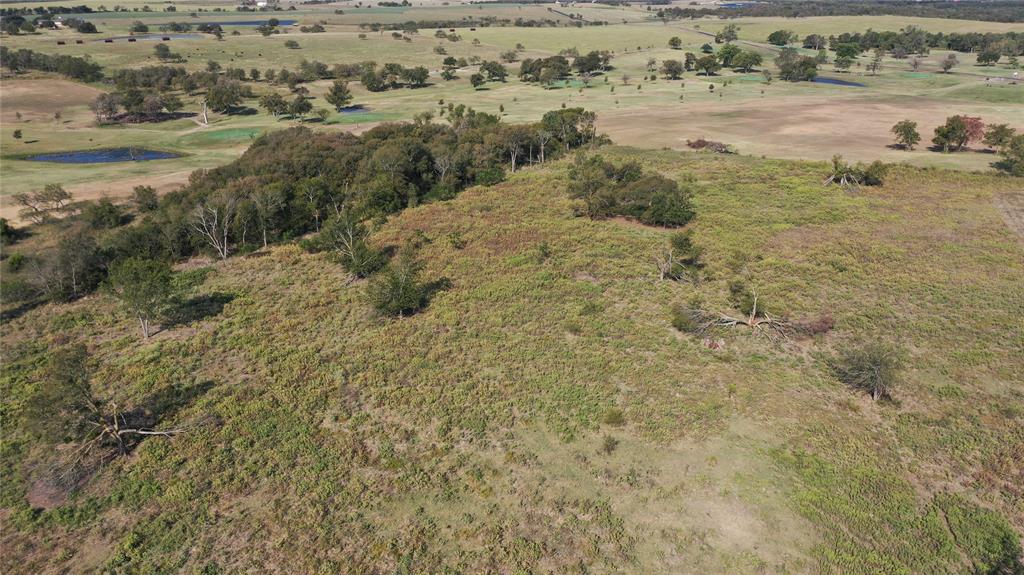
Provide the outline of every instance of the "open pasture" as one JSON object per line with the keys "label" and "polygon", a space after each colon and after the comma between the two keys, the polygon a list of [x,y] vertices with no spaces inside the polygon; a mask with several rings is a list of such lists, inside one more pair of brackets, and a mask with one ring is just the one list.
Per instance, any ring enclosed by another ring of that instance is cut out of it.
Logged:
{"label": "open pasture", "polygon": [[[601,7],[590,10],[627,15],[630,24],[548,28],[497,27],[459,28],[460,42],[436,38],[431,28],[398,40],[388,31],[359,30],[354,23],[380,21],[377,15],[442,19],[477,10],[478,6],[456,5],[400,8],[343,9],[344,15],[333,14],[334,7],[268,13],[200,12],[192,19],[188,13],[138,12],[91,15],[101,23],[100,35],[80,35],[66,30],[7,38],[8,47],[90,58],[108,70],[160,65],[153,51],[154,40],[102,42],[97,39],[125,31],[135,19],[155,25],[173,19],[190,23],[274,17],[296,19],[301,24],[327,21],[325,33],[300,33],[297,25],[282,28],[286,33],[263,37],[252,27],[226,27],[222,41],[206,34],[166,42],[185,61],[173,64],[197,72],[214,60],[224,68],[296,70],[302,60],[336,63],[376,62],[428,67],[431,76],[425,88],[367,92],[357,81],[349,84],[362,114],[335,113],[323,98],[332,81],[306,83],[314,108],[331,112],[318,129],[362,131],[384,121],[407,120],[424,111],[437,115],[447,103],[468,105],[515,122],[536,121],[547,110],[574,105],[598,112],[598,126],[615,141],[631,145],[684,148],[688,139],[704,137],[729,143],[740,153],[791,158],[826,159],[837,153],[858,161],[882,160],[920,165],[986,170],[995,156],[978,152],[938,154],[921,147],[911,153],[893,149],[889,126],[902,119],[917,120],[927,143],[933,129],[953,113],[980,116],[984,121],[1024,128],[1024,86],[1008,80],[1013,72],[1006,66],[978,67],[966,53],[951,74],[936,73],[946,52],[936,51],[923,58],[920,69],[914,72],[906,60],[885,59],[877,76],[865,72],[866,55],[847,73],[836,73],[823,64],[819,75],[864,83],[864,88],[764,80],[759,72],[743,73],[724,70],[710,77],[687,71],[679,81],[648,70],[648,60],[682,59],[685,52],[701,53],[701,46],[711,40],[707,35],[729,22],[739,25],[743,48],[761,52],[770,71],[776,50],[762,43],[767,32],[782,26],[802,34],[895,29],[912,24],[929,31],[1024,30],[1023,25],[931,19],[903,19],[888,17],[835,17],[786,20],[757,19],[644,22],[651,15],[635,9]],[[63,183],[79,197],[122,196],[147,175],[159,178],[166,189],[186,179],[190,170],[217,165],[241,153],[255,134],[297,123],[297,119],[270,117],[253,98],[244,102],[245,114],[213,114],[209,127],[189,118],[154,124],[97,127],[87,104],[109,84],[82,85],[60,79],[59,90],[48,89],[53,77],[5,78],[0,95],[4,173],[2,195],[32,190],[47,183]],[[568,48],[612,51],[614,68],[585,86],[576,79],[546,88],[516,79],[517,63],[507,63],[510,79],[474,89],[468,81],[476,66],[459,69],[453,82],[439,78],[443,57],[494,60],[520,44],[519,58],[542,58]],[[109,147],[121,145],[149,146],[182,154],[182,158],[147,163],[63,166],[22,161],[29,154]],[[559,17],[544,6],[502,4],[483,7],[480,13],[492,16]],[[256,96],[276,91],[290,99],[286,86],[248,81]],[[198,113],[201,96],[182,94],[185,112]],[[683,42],[681,51],[668,48],[668,40],[677,35]],[[0,210],[8,218],[17,210],[7,202]],[[286,48],[286,40],[298,41],[299,49]],[[13,138],[15,128],[23,131],[20,141]]]}

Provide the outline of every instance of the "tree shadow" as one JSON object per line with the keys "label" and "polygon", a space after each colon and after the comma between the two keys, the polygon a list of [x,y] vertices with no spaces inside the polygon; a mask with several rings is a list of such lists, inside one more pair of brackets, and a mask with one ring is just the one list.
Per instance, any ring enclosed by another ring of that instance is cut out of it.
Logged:
{"label": "tree shadow", "polygon": [[236,297],[232,294],[221,292],[210,293],[190,298],[174,305],[167,318],[161,325],[162,330],[170,329],[174,327],[187,324],[220,314],[225,306]]}
{"label": "tree shadow", "polygon": [[447,277],[442,277],[424,285],[424,297],[425,307],[429,305],[433,298],[436,294],[451,289],[453,285],[452,281]]}
{"label": "tree shadow", "polygon": [[32,310],[46,303],[45,298],[40,298],[22,303],[18,306],[3,310],[0,314],[0,322],[9,322],[22,316]]}

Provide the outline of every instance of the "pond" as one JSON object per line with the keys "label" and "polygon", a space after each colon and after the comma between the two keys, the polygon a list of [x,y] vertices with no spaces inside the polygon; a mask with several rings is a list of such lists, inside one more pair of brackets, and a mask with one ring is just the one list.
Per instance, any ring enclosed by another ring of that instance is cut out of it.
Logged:
{"label": "pond", "polygon": [[818,83],[842,86],[857,87],[866,87],[866,85],[862,83],[834,78],[820,77],[816,77],[812,82]]}
{"label": "pond", "polygon": [[26,160],[33,161],[77,164],[100,163],[108,163],[132,161],[142,161],[168,159],[182,157],[178,154],[169,152],[150,150],[139,148],[114,148],[112,149],[90,150],[41,154],[27,157]]}

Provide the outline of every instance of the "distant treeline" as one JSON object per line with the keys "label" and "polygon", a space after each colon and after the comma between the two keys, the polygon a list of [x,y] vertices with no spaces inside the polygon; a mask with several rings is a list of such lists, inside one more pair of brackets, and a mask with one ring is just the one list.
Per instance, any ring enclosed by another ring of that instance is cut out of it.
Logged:
{"label": "distant treeline", "polygon": [[11,50],[5,46],[0,46],[0,62],[5,67],[15,72],[28,69],[59,73],[70,78],[87,82],[97,81],[103,78],[103,71],[99,64],[83,58],[64,55],[49,55],[26,49]]}
{"label": "distant treeline", "polygon": [[1024,22],[1024,9],[1020,0],[845,0],[840,2],[833,0],[777,0],[728,7],[710,8],[671,7],[658,10],[658,17],[672,19],[695,18],[714,16],[726,18],[751,17],[791,17],[883,15],[974,20],[1000,22]]}
{"label": "distant treeline", "polygon": [[92,8],[84,5],[78,6],[48,6],[9,8],[4,8],[0,9],[0,16],[43,16],[65,14],[90,13],[94,12]]}
{"label": "distant treeline", "polygon": [[[978,52],[993,50],[1009,56],[1024,54],[1024,33],[1013,32],[1001,33],[929,33],[911,26],[897,32],[889,31],[882,32],[870,30],[863,33],[845,33],[828,37],[828,45],[834,49],[837,44],[857,44],[863,50],[879,48],[891,51],[898,48],[902,49],[909,53],[921,53],[929,49],[952,50],[962,52]],[[807,41],[816,35],[809,35],[804,42],[804,47],[812,47]]]}
{"label": "distant treeline", "polygon": [[527,19],[519,18],[513,19],[490,17],[475,19],[445,20],[429,20],[409,21],[402,23],[363,23],[358,26],[363,29],[374,31],[387,30],[399,30],[409,32],[416,32],[421,29],[442,29],[476,27],[549,27],[595,25],[603,25],[607,22],[597,21],[584,21],[576,20],[571,23],[550,19]]}

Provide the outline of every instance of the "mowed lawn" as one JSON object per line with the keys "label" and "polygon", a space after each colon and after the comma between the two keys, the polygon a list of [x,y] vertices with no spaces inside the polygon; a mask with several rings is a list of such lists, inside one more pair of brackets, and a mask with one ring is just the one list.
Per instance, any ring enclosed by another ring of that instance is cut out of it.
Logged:
{"label": "mowed lawn", "polygon": [[[8,356],[0,385],[5,403],[2,502],[6,510],[4,572],[116,570],[147,572],[483,572],[730,572],[957,573],[992,565],[1024,527],[1021,499],[1024,401],[1020,387],[1024,330],[1011,319],[1024,311],[1024,242],[1004,224],[997,206],[1020,182],[999,176],[896,166],[883,186],[853,193],[820,185],[826,164],[608,147],[598,152],[615,162],[635,160],[693,189],[697,216],[690,228],[703,252],[703,279],[695,283],[658,281],[652,257],[667,244],[670,230],[577,217],[566,193],[568,161],[521,171],[496,187],[468,189],[453,201],[423,205],[393,217],[370,237],[375,246],[396,246],[418,237],[425,281],[446,280],[425,311],[396,321],[374,317],[363,298],[363,282],[349,282],[331,257],[287,245],[220,263],[192,261],[180,271],[188,296],[224,302],[223,308],[140,342],[136,324],[101,293],[67,305],[47,305],[8,322],[1,337]],[[53,344],[90,341],[96,390],[126,406],[165,396],[183,398],[173,422],[190,427],[185,435],[149,439],[129,458],[113,462],[70,500],[42,492],[38,453],[14,423]],[[796,320],[830,313],[836,328],[826,335],[776,345],[739,329],[714,335],[718,348],[671,327],[673,303],[728,312],[728,283],[739,278],[756,290],[763,303]],[[863,341],[880,341],[902,350],[907,362],[893,401],[876,403],[839,383],[828,366],[832,354]],[[601,451],[606,436],[620,442],[609,454]]]}

